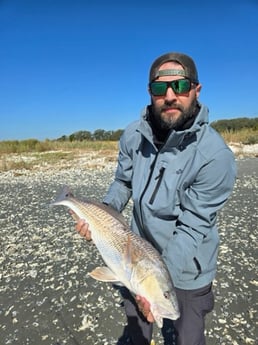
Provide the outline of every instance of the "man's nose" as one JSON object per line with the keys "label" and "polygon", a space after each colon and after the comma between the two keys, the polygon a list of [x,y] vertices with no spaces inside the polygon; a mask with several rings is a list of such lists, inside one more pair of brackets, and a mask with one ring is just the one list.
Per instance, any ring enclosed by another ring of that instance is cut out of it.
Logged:
{"label": "man's nose", "polygon": [[173,91],[172,87],[168,87],[166,92],[165,99],[170,101],[176,99],[177,97],[176,93]]}

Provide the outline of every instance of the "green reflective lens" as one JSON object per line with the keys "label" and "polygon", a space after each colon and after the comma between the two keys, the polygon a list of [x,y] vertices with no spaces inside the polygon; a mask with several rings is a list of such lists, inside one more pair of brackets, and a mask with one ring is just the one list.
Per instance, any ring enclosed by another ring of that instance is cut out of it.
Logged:
{"label": "green reflective lens", "polygon": [[167,81],[155,81],[149,84],[150,90],[153,96],[162,96],[166,94],[168,88],[171,87],[173,91],[177,94],[182,94],[190,91],[191,87],[191,81],[188,79],[180,79],[172,81],[165,82]]}

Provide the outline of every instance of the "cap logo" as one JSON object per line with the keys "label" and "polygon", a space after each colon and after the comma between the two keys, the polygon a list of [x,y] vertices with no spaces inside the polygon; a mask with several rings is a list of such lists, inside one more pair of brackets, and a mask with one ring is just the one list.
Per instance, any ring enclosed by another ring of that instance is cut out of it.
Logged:
{"label": "cap logo", "polygon": [[187,75],[184,70],[168,69],[164,69],[166,70],[158,70],[156,74],[156,78],[162,76],[182,76],[187,77]]}

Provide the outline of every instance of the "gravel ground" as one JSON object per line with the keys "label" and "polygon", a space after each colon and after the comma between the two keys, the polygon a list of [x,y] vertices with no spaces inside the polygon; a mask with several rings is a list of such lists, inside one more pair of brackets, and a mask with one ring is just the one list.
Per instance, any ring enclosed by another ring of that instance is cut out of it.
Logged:
{"label": "gravel ground", "polygon": [[[109,284],[98,282],[87,276],[88,272],[101,263],[101,259],[94,245],[82,239],[74,230],[74,223],[66,208],[50,208],[49,205],[63,185],[69,185],[77,197],[101,200],[113,176],[115,164],[111,162],[101,169],[76,168],[63,170],[53,169],[44,170],[40,169],[36,172],[10,171],[0,173],[0,221],[1,231],[0,256],[0,345],[12,344],[17,345],[115,345],[118,338],[122,333],[125,320],[121,297]],[[232,196],[219,216],[219,222],[221,241],[217,279],[214,283],[216,303],[214,311],[207,316],[207,345],[228,345],[257,344],[257,291],[258,283],[256,262],[257,254],[257,220],[258,158],[244,158],[238,160],[238,179]],[[155,339],[157,344],[162,344],[159,330],[155,327]],[[124,213],[129,220],[130,205]]]}

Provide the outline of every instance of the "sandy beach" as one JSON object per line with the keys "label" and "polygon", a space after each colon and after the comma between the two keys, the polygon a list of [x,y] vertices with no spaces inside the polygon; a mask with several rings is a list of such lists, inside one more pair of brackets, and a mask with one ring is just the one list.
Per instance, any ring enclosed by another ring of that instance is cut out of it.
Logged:
{"label": "sandy beach", "polygon": [[[8,171],[0,173],[0,222],[1,230],[0,253],[0,345],[115,345],[117,340],[122,333],[125,322],[122,300],[119,294],[110,284],[97,282],[86,274],[95,267],[102,264],[101,258],[93,244],[89,243],[80,237],[74,230],[74,222],[65,207],[50,208],[49,204],[64,185],[68,185],[77,197],[101,200],[114,175],[115,162],[110,162],[99,168],[91,168],[81,165],[63,169],[38,169],[34,171]],[[257,344],[257,314],[258,288],[257,265],[258,205],[258,157],[242,157],[237,159],[238,175],[233,195],[219,215],[219,224],[221,240],[217,278],[214,283],[215,301],[215,310],[207,317],[207,345],[230,345]],[[163,345],[159,331],[155,326],[155,344]],[[129,222],[130,204],[124,213]]]}

